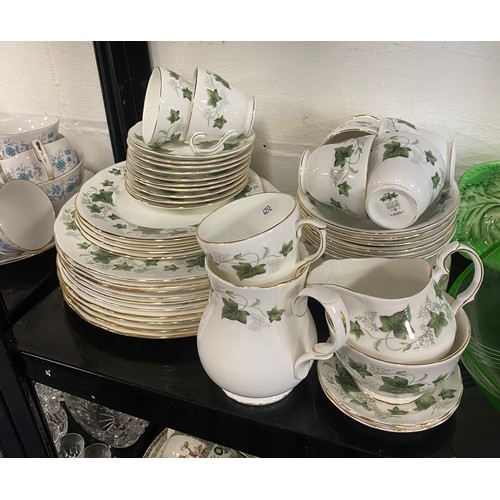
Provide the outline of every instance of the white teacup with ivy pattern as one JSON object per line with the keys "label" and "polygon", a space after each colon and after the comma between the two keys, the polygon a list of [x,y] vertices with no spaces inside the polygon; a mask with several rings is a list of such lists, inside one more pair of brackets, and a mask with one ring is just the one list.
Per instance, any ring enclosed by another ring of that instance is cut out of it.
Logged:
{"label": "white teacup with ivy pattern", "polygon": [[[299,276],[277,285],[265,287],[254,287],[238,286],[222,279],[216,275],[210,262],[205,258],[205,264],[210,284],[210,296],[205,310],[201,318],[197,335],[197,346],[200,360],[208,376],[231,398],[243,404],[256,405],[268,405],[285,397],[308,375],[314,360],[330,359],[335,351],[345,344],[349,319],[346,309],[337,292],[324,286],[305,286],[308,266],[304,268]],[[328,342],[318,342],[315,323],[308,307],[308,297],[312,297],[322,304],[329,321],[334,325]]]}
{"label": "white teacup with ivy pattern", "polygon": [[409,132],[396,132],[378,135],[374,142],[370,157],[368,178],[366,192],[366,210],[370,219],[382,227],[390,229],[401,229],[411,226],[438,196],[441,191],[447,176],[447,167],[444,159],[437,146],[424,138]]}
{"label": "white teacup with ivy pattern", "polygon": [[299,168],[299,183],[303,193],[308,193],[316,200],[358,217],[367,218],[365,206],[365,197],[370,151],[376,135],[365,135],[365,136],[347,139],[341,142],[321,146],[312,151],[306,150],[302,155]]}
{"label": "white teacup with ivy pattern", "polygon": [[[251,133],[255,116],[255,98],[246,95],[243,91],[214,72],[198,66],[195,72],[195,87],[191,114],[186,136],[186,140],[190,145],[194,153],[207,154],[216,152],[224,147],[225,142],[241,135],[247,136]],[[201,141],[209,144],[212,140],[217,143],[200,146]]]}
{"label": "white teacup with ivy pattern", "polygon": [[[326,247],[326,224],[311,218],[300,218],[300,209],[294,196],[284,193],[259,193],[253,196],[235,200],[213,211],[201,221],[196,230],[196,237],[200,246],[213,265],[214,272],[223,278],[237,285],[248,286],[265,286],[279,283],[295,276],[302,267],[315,261],[323,255]],[[318,233],[320,244],[316,251],[305,256],[299,253],[302,226],[307,226]]]}
{"label": "white teacup with ivy pattern", "polygon": [[144,142],[151,147],[159,147],[168,142],[178,142],[184,140],[190,118],[193,92],[193,84],[188,81],[175,72],[157,65],[153,70],[149,79],[145,97],[142,119],[142,134]]}
{"label": "white teacup with ivy pattern", "polygon": [[[310,271],[307,282],[312,285],[321,284],[338,292],[344,302],[350,317],[350,325],[347,343],[362,352],[385,361],[407,364],[436,361],[448,355],[455,340],[456,328],[456,316],[465,304],[473,300],[483,280],[483,264],[476,252],[464,244],[453,242],[445,246],[437,257],[434,269],[426,259],[401,259],[375,258],[327,260]],[[455,252],[465,252],[471,259],[475,267],[474,276],[468,288],[450,303],[445,297],[439,283],[450,274],[445,265],[446,259]]]}
{"label": "white teacup with ivy pattern", "polygon": [[350,344],[346,344],[341,348],[335,354],[345,368],[349,372],[360,389],[375,399],[394,404],[406,404],[419,398],[425,393],[432,393],[438,384],[449,377],[455,369],[471,337],[471,329],[469,321],[465,313],[461,310],[457,316],[457,330],[454,342],[448,355],[435,361],[406,364],[401,363],[384,361],[364,353]]}

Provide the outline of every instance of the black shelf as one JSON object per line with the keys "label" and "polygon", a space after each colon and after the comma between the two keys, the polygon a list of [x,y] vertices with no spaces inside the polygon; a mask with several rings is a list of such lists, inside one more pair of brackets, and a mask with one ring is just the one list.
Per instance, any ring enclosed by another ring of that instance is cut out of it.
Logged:
{"label": "black shelf", "polygon": [[[153,340],[127,337],[111,333],[88,324],[66,305],[59,289],[55,289],[28,312],[8,332],[15,347],[17,369],[28,378],[150,421],[159,426],[166,426],[263,457],[500,457],[500,421],[498,413],[463,369],[464,393],[459,407],[449,420],[438,426],[423,432],[399,434],[369,428],[346,416],[330,403],[320,387],[314,366],[306,379],[282,401],[265,407],[250,407],[230,400],[206,375],[198,359],[195,337],[181,339]],[[326,326],[316,319],[320,338],[326,335]],[[311,306],[315,318],[323,317],[317,313],[314,302]]]}

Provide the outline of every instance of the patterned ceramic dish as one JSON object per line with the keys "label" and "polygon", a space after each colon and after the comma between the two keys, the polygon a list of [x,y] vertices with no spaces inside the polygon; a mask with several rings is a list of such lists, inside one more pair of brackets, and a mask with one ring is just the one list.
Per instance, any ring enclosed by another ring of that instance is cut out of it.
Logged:
{"label": "patterned ceramic dish", "polygon": [[437,385],[434,391],[423,395],[418,399],[410,403],[397,405],[385,403],[374,399],[364,392],[358,387],[349,373],[335,355],[330,361],[323,361],[318,363],[318,375],[321,386],[327,398],[342,412],[348,416],[366,426],[385,431],[399,433],[407,433],[424,431],[439,425],[449,419],[459,406],[463,390],[462,378],[458,365],[451,375]]}

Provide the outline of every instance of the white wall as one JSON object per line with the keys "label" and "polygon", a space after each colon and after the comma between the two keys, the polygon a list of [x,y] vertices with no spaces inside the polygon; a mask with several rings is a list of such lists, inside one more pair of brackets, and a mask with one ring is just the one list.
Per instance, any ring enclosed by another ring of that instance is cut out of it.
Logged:
{"label": "white wall", "polygon": [[[169,68],[191,79],[197,65],[212,69],[256,98],[257,108],[255,124],[256,140],[252,167],[281,190],[292,194],[296,191],[298,162],[304,149],[316,147],[331,130],[355,114],[364,113],[402,118],[438,131],[457,140],[457,176],[475,163],[500,159],[500,97],[498,91],[500,76],[500,42],[175,42],[150,42],[152,62]],[[0,42],[0,65],[2,72],[0,87],[0,120],[28,113],[52,113],[61,116],[61,130],[85,153],[87,167],[98,169],[112,164],[113,160],[92,43],[88,42]]]}

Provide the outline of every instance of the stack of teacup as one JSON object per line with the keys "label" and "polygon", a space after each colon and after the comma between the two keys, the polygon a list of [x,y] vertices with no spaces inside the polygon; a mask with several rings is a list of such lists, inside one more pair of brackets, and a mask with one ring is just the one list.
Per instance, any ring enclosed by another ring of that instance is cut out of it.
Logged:
{"label": "stack of teacup", "polygon": [[59,133],[59,119],[55,116],[30,116],[8,120],[0,123],[0,165],[3,183],[17,179],[25,180],[36,184],[45,192],[51,201],[56,213],[71,196],[77,192],[83,181],[83,154],[72,146],[68,138]]}
{"label": "stack of teacup", "polygon": [[[250,197],[235,200],[212,212],[202,220],[197,229],[196,236],[205,254],[205,266],[210,283],[210,298],[200,322],[197,338],[198,353],[202,364],[209,377],[231,398],[241,403],[251,405],[266,405],[284,398],[308,373],[314,360],[330,358],[346,339],[345,311],[336,292],[323,286],[306,287],[305,282],[311,264],[323,255],[326,237],[324,224],[313,219],[301,218],[298,203],[292,195],[274,192],[256,194]],[[307,297],[312,297],[322,303],[329,321],[336,327],[329,342],[318,343],[315,324],[308,308]],[[311,254],[301,244],[301,232],[306,226],[316,232],[321,243]]]}
{"label": "stack of teacup", "polygon": [[298,199],[304,216],[315,217],[327,224],[328,239],[326,254],[336,258],[363,257],[422,257],[432,259],[453,237],[459,197],[454,175],[455,150],[454,141],[448,141],[440,134],[414,125],[406,120],[390,118],[379,119],[372,116],[363,115],[353,118],[336,129],[312,152],[306,150],[300,160]]}
{"label": "stack of teacup", "polygon": [[[435,391],[457,368],[458,361],[469,343],[471,333],[469,321],[462,309],[464,305],[473,300],[483,278],[483,264],[475,251],[463,244],[451,242],[439,254],[434,267],[424,259],[393,259],[381,258],[330,260],[322,263],[308,274],[307,285],[323,285],[338,292],[347,310],[349,326],[349,332],[346,343],[335,354],[338,376],[351,377],[350,391],[355,387],[375,400],[396,406],[393,410],[404,414],[406,406],[420,398],[422,410],[436,403],[436,397],[453,397],[445,393],[435,396]],[[468,255],[474,264],[474,276],[469,286],[455,300],[443,293],[439,284],[449,272],[444,263],[454,252],[462,252]]]}
{"label": "stack of teacup", "polygon": [[40,116],[36,115],[11,119],[0,122],[0,205],[1,220],[0,241],[0,262],[5,263],[36,253],[52,245],[55,215],[64,201],[78,189],[83,180],[83,156],[72,148],[66,138],[59,134],[59,119],[54,116]]}
{"label": "stack of teacup", "polygon": [[243,91],[216,73],[200,67],[196,68],[193,84],[172,70],[157,66],[153,71],[148,83],[143,111],[143,120],[130,129],[127,143],[126,186],[131,196],[142,202],[166,208],[193,208],[230,199],[244,187],[247,181],[255,135],[252,130],[255,114],[255,99],[246,95]]}

